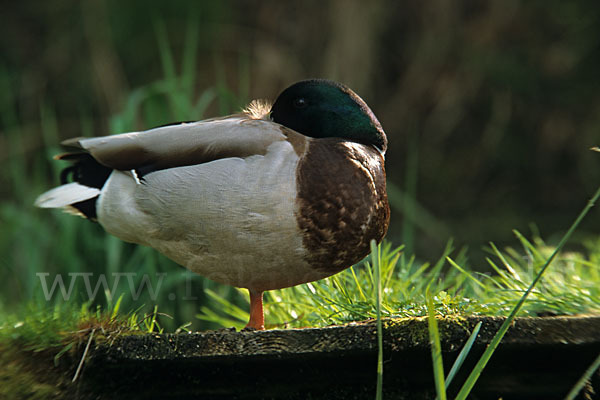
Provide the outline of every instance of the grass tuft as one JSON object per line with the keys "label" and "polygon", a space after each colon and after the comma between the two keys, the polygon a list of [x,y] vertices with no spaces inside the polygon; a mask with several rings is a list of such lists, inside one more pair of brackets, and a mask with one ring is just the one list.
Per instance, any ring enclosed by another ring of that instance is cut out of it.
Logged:
{"label": "grass tuft", "polygon": [[[453,247],[450,241],[436,263],[420,262],[404,253],[402,247],[393,247],[388,241],[380,245],[382,286],[381,313],[382,318],[427,317],[426,292],[428,286],[433,298],[436,314],[443,316],[473,315],[508,316],[529,286],[553,249],[537,236],[531,241],[516,231],[516,236],[521,245],[521,250],[511,247],[501,250],[491,243],[489,261],[495,270],[495,274],[481,274],[468,265],[465,253],[459,252],[452,259]],[[329,278],[295,287],[267,292],[265,306],[266,318],[270,328],[286,327],[325,326],[377,318],[376,294],[374,290],[375,274],[371,263],[366,260]],[[600,312],[600,238],[585,241],[585,252],[559,252],[552,262],[545,279],[537,284],[521,307],[521,313],[528,316],[569,315]],[[240,306],[235,296],[228,299],[206,292],[215,302],[202,308],[199,318],[226,327],[242,328],[248,319],[247,306]],[[237,290],[237,298],[248,300],[245,291]]]}
{"label": "grass tuft", "polygon": [[[485,367],[519,312],[523,307],[529,295],[533,290],[555,258],[569,239],[580,223],[594,205],[600,196],[600,186],[594,195],[578,216],[569,229],[561,239],[558,245],[552,252],[520,298],[515,306],[511,310],[507,318],[503,323],[494,337],[473,369],[471,373],[457,395],[456,400],[462,400],[467,398],[478,379],[481,373]],[[535,251],[535,246],[531,246],[529,242],[526,242],[528,250]]]}

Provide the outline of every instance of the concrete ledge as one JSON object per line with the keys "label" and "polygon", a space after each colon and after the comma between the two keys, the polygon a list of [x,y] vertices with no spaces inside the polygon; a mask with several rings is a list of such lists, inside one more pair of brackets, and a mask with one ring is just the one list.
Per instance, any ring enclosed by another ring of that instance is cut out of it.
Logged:
{"label": "concrete ledge", "polygon": [[[325,328],[235,332],[226,330],[188,334],[125,336],[111,344],[101,343],[90,349],[78,387],[80,393],[90,393],[90,398],[167,399],[202,398],[253,399],[353,399],[374,398],[377,350],[375,322],[371,321]],[[481,399],[562,398],[600,352],[600,316],[582,317],[520,318],[514,323],[478,383],[473,398]],[[395,399],[430,399],[435,398],[427,324],[425,319],[384,320],[384,394]],[[475,346],[450,391],[456,391],[503,321],[503,318],[473,317],[464,320],[446,319],[439,320],[446,371],[447,371],[478,321],[484,322]],[[592,383],[598,392],[600,385],[597,374]]]}

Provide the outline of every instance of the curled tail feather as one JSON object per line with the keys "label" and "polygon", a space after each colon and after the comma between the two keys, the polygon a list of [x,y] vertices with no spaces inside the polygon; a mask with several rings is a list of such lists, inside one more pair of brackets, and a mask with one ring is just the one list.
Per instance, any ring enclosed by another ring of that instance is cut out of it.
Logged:
{"label": "curled tail feather", "polygon": [[93,220],[97,219],[96,208],[96,201],[104,184],[112,171],[112,169],[102,165],[95,160],[90,154],[81,152],[79,153],[68,153],[56,156],[56,159],[64,160],[74,162],[74,164],[64,169],[61,173],[60,177],[62,185],[46,192],[39,196],[34,203],[36,207],[45,208],[62,208],[64,211]]}

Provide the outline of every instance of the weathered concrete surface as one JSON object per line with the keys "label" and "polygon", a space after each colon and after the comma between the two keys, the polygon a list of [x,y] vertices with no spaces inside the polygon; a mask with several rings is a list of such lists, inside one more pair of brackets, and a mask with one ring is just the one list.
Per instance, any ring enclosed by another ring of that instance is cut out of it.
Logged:
{"label": "weathered concrete surface", "polygon": [[[222,330],[202,333],[131,336],[123,337],[111,344],[96,344],[88,354],[78,390],[84,398],[171,399],[205,398],[226,399],[372,399],[375,391],[377,347],[375,322],[368,322],[326,328],[236,332],[232,330]],[[473,393],[472,399],[562,399],[571,387],[600,352],[600,317],[519,318],[512,326],[481,377]],[[389,399],[431,399],[435,397],[426,319],[384,320],[384,393]],[[464,320],[439,320],[446,371],[448,370],[477,322],[484,322],[475,346],[449,392],[455,392],[502,323],[504,318],[475,317]],[[600,380],[597,373],[591,384],[600,392]]]}

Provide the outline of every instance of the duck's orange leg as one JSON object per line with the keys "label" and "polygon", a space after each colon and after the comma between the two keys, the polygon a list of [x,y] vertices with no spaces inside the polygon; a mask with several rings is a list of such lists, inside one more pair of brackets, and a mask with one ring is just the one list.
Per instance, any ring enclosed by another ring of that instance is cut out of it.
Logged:
{"label": "duck's orange leg", "polygon": [[250,319],[245,328],[251,328],[259,330],[264,330],[264,323],[263,300],[263,291],[256,291],[249,290],[250,298]]}

